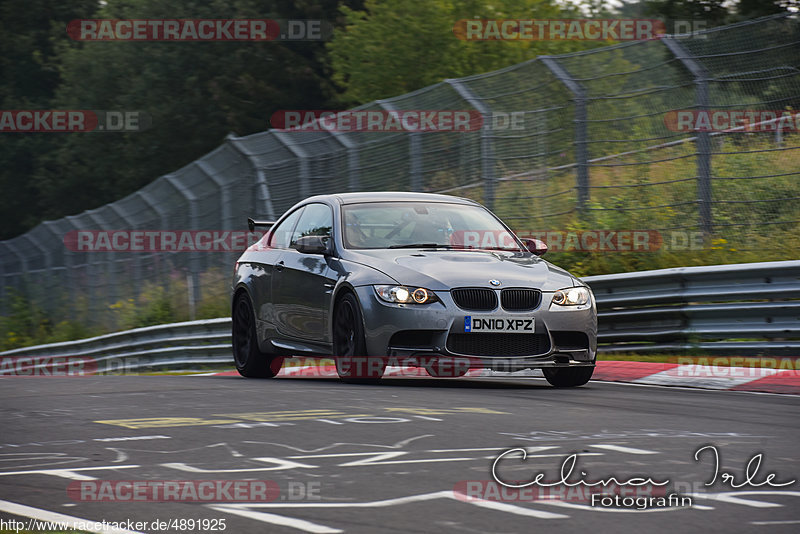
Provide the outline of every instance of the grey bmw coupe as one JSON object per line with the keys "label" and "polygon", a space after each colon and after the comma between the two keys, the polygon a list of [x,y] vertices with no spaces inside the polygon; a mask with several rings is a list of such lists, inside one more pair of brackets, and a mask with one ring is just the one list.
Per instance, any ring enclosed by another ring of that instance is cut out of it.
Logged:
{"label": "grey bmw coupe", "polygon": [[250,227],[270,226],[263,238],[245,251],[236,263],[232,286],[232,328],[234,361],[240,374],[247,377],[275,377],[286,356],[333,357],[339,377],[362,380],[381,379],[387,364],[422,367],[432,376],[463,376],[471,368],[511,371],[541,367],[547,380],[556,387],[580,386],[589,381],[595,367],[597,322],[594,298],[587,284],[541,258],[547,247],[542,241],[518,238],[500,219],[475,201],[450,196],[419,193],[383,192],[318,195],[294,205],[276,223],[249,220]]}

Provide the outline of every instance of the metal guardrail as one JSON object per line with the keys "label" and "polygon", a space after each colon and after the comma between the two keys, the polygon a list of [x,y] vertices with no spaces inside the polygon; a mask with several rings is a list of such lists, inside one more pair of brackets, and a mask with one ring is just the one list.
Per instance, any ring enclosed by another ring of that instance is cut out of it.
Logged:
{"label": "metal guardrail", "polygon": [[46,358],[78,358],[91,359],[93,371],[100,373],[124,373],[156,368],[185,368],[189,366],[199,366],[221,364],[232,364],[231,339],[231,318],[219,318],[168,324],[140,328],[79,340],[26,347],[0,352],[0,359],[29,357],[35,360],[31,363],[27,363],[26,368],[35,369],[52,365]]}
{"label": "metal guardrail", "polygon": [[603,352],[623,352],[653,353],[697,350],[701,353],[756,354],[800,354],[800,261],[774,262],[681,268],[587,277],[582,279],[591,286],[597,302],[599,321],[598,342]]}
{"label": "metal guardrail", "polygon": [[[592,287],[597,302],[599,322],[598,340],[601,352],[658,353],[695,350],[701,353],[754,354],[800,354],[800,261],[776,262],[680,268],[586,277],[582,279]],[[35,365],[47,365],[45,358],[77,357],[91,358],[100,372],[126,372],[154,368],[183,368],[194,365],[232,364],[230,318],[220,318],[145,327],[81,340],[26,347],[0,353],[0,358],[37,357],[43,361]]]}

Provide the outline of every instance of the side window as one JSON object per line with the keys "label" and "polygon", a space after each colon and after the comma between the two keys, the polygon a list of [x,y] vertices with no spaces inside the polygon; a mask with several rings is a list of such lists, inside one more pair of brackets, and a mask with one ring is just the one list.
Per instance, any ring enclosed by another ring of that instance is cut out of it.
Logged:
{"label": "side window", "polygon": [[305,208],[300,208],[292,213],[283,221],[271,231],[269,246],[273,248],[288,248],[290,237],[299,218]]}
{"label": "side window", "polygon": [[289,247],[294,247],[298,238],[308,236],[318,236],[331,237],[333,221],[331,209],[327,205],[315,203],[306,206],[301,217],[292,234]]}

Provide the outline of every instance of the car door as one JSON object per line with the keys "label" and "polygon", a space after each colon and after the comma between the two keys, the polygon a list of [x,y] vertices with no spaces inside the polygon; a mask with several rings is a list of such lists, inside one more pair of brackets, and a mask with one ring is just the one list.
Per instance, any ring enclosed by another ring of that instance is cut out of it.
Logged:
{"label": "car door", "polygon": [[261,241],[254,257],[256,261],[251,263],[255,272],[252,287],[256,317],[261,323],[259,327],[266,330],[266,337],[270,337],[275,327],[274,314],[274,306],[272,300],[272,279],[275,273],[275,267],[288,247],[292,234],[304,208],[302,207],[293,212],[272,229]]}
{"label": "car door", "polygon": [[313,203],[306,206],[293,232],[287,248],[276,265],[272,283],[272,287],[275,324],[279,333],[284,336],[317,342],[325,342],[327,338],[324,322],[324,311],[332,286],[329,280],[329,270],[328,259],[325,255],[301,253],[294,248],[299,237],[319,235],[330,238],[332,234],[333,217],[331,208],[327,204]]}

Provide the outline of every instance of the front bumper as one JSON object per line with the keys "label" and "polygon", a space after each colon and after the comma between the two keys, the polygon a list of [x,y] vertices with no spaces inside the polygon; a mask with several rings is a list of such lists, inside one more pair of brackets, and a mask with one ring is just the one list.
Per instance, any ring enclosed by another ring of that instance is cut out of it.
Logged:
{"label": "front bumper", "polygon": [[[479,313],[462,310],[453,301],[449,292],[437,291],[440,302],[423,305],[407,305],[386,303],[377,297],[371,285],[355,288],[364,314],[366,348],[369,356],[385,356],[411,365],[438,359],[455,360],[472,368],[484,368],[502,371],[512,371],[529,368],[554,367],[586,367],[595,365],[596,353],[597,318],[594,303],[581,309],[551,308],[552,292],[543,292],[540,306],[533,311],[511,312],[500,309]],[[492,334],[464,333],[464,317],[468,315],[495,315],[508,318],[534,318],[535,330],[532,334],[497,334],[497,336],[515,336],[487,338],[473,344],[477,336],[492,336]],[[574,343],[576,338],[586,339],[584,343]]]}

